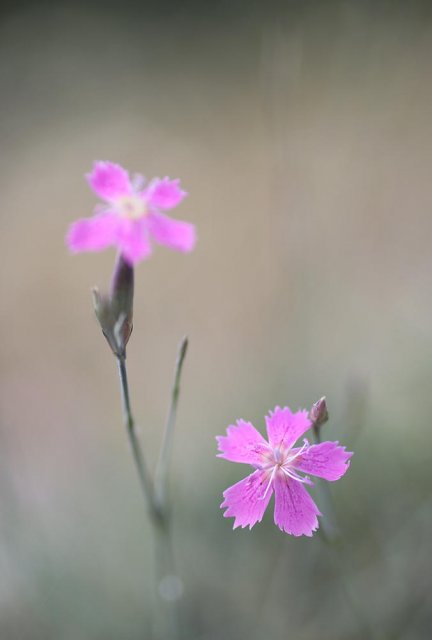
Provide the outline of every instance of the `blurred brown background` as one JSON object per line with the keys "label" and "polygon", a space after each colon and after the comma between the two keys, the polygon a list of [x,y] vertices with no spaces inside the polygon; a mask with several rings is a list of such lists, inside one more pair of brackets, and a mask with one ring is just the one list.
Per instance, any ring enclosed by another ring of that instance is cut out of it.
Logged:
{"label": "blurred brown background", "polygon": [[[83,179],[95,159],[113,160],[146,175],[179,177],[190,195],[175,214],[198,225],[197,251],[186,257],[161,248],[137,269],[134,330],[128,356],[133,406],[150,460],[155,460],[166,410],[177,343],[184,333],[190,338],[178,420],[172,472],[175,506],[175,550],[184,585],[183,616],[188,639],[328,640],[358,638],[424,639],[432,637],[430,544],[432,529],[431,469],[432,359],[431,239],[432,227],[432,5],[426,2],[234,2],[9,2],[0,13],[0,178],[2,271],[0,482],[0,639],[133,640],[150,637],[153,558],[150,531],[122,425],[115,364],[93,318],[89,289],[109,286],[115,251],[71,257],[63,243],[67,227],[75,218],[90,215],[96,200]],[[343,541],[343,573],[319,537],[298,540],[282,534],[273,526],[271,512],[253,531],[232,529],[219,510],[222,490],[245,475],[243,467],[215,459],[215,437],[239,416],[263,429],[263,415],[277,404],[306,408],[325,393],[332,417],[325,434],[356,450],[349,474],[332,488]]]}

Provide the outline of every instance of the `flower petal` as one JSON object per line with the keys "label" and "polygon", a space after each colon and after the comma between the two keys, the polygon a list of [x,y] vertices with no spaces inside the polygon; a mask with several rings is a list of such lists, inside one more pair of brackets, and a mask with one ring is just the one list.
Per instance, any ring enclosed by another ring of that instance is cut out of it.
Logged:
{"label": "flower petal", "polygon": [[170,209],[176,206],[186,197],[187,193],[180,188],[180,179],[170,180],[167,176],[164,179],[154,178],[146,189],[143,194],[149,204],[154,207],[166,210]]}
{"label": "flower petal", "polygon": [[[349,467],[349,460],[353,454],[352,452],[347,452],[343,446],[339,446],[339,442],[333,442],[327,441],[320,444],[308,447],[300,456],[293,461],[293,465],[297,470],[317,476],[325,479],[331,481],[337,480],[343,476]],[[295,448],[291,451],[295,455]]]}
{"label": "flower petal", "polygon": [[258,470],[236,484],[228,488],[224,493],[224,501],[221,505],[221,509],[227,507],[223,517],[234,517],[235,519],[233,527],[234,529],[240,526],[252,528],[256,523],[261,521],[268,504],[273,491],[271,485],[266,492],[270,475],[269,471]]}
{"label": "flower petal", "polygon": [[129,176],[127,171],[119,165],[114,163],[99,161],[94,163],[93,171],[85,176],[90,186],[97,195],[103,199],[111,202],[120,197],[129,195],[133,192]]}
{"label": "flower petal", "polygon": [[67,244],[70,250],[74,253],[85,251],[99,251],[104,249],[111,245],[117,244],[118,239],[121,228],[121,220],[117,214],[109,212],[97,215],[91,218],[81,219],[75,222],[70,227],[66,239]]}
{"label": "flower petal", "polygon": [[183,252],[189,252],[195,247],[196,237],[195,226],[190,223],[172,219],[158,212],[152,212],[148,214],[148,221],[150,233],[158,243]]}
{"label": "flower petal", "polygon": [[273,448],[279,447],[282,445],[286,448],[290,448],[297,440],[301,436],[310,428],[311,424],[309,419],[307,410],[301,410],[293,414],[288,407],[282,408],[276,406],[275,410],[265,417],[269,441]]}
{"label": "flower petal", "polygon": [[281,476],[277,475],[274,481],[275,501],[274,522],[281,530],[295,536],[302,536],[300,535],[312,536],[313,532],[319,527],[317,516],[321,514],[314,502],[304,487],[301,483],[285,476]]}
{"label": "flower petal", "polygon": [[140,261],[150,256],[152,251],[148,236],[148,231],[145,217],[138,219],[124,219],[125,223],[123,227],[121,237],[119,243],[119,247],[124,258],[130,265],[134,265]]}
{"label": "flower petal", "polygon": [[230,461],[250,464],[260,468],[265,460],[265,455],[269,450],[269,446],[262,436],[251,423],[239,419],[235,425],[230,425],[227,429],[227,436],[217,436],[218,447],[221,452],[217,456]]}

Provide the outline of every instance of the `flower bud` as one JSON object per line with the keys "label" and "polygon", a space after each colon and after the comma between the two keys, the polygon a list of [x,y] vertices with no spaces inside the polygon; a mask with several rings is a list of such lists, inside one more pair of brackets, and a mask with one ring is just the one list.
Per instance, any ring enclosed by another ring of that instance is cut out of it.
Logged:
{"label": "flower bud", "polygon": [[133,268],[119,255],[114,272],[112,282],[110,296],[101,294],[97,288],[92,289],[94,309],[103,333],[114,354],[118,357],[124,358],[126,354],[126,346],[131,334],[133,326],[133,310],[134,276]]}
{"label": "flower bud", "polygon": [[309,413],[309,416],[312,423],[313,428],[317,431],[324,423],[328,421],[329,417],[326,402],[325,395],[315,403],[313,405]]}

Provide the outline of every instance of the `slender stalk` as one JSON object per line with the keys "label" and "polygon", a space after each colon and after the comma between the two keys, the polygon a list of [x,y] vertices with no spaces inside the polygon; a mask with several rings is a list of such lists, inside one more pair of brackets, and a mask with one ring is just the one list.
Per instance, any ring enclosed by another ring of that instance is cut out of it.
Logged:
{"label": "slender stalk", "polygon": [[181,635],[181,626],[179,622],[179,601],[181,597],[183,589],[183,584],[176,571],[173,552],[171,522],[169,516],[162,516],[159,522],[159,527],[154,529],[155,548],[156,562],[155,562],[157,595],[159,602],[159,607],[162,615],[155,619],[155,635],[162,640],[178,640]]}
{"label": "slender stalk", "polygon": [[101,294],[97,289],[93,289],[93,300],[96,315],[102,330],[117,360],[124,422],[143,494],[151,522],[155,547],[155,594],[158,600],[157,609],[159,613],[154,616],[155,636],[158,640],[178,640],[180,633],[178,620],[177,603],[182,591],[182,582],[175,572],[172,546],[171,523],[166,494],[167,475],[179,394],[181,371],[188,344],[187,337],[182,340],[177,358],[174,382],[171,395],[171,403],[166,424],[160,456],[154,481],[149,469],[139,440],[131,407],[126,362],[126,347],[132,331],[133,315],[134,270],[120,254],[116,264],[109,296]]}
{"label": "slender stalk", "polygon": [[118,356],[117,359],[120,382],[124,422],[131,447],[143,494],[153,520],[156,515],[153,487],[143,453],[141,449],[131,408],[127,373],[125,357]]}
{"label": "slender stalk", "polygon": [[[318,486],[320,490],[320,503],[324,503],[323,514],[321,522],[321,526],[318,531],[321,538],[328,550],[329,555],[332,561],[332,565],[337,567],[337,571],[342,585],[346,601],[356,621],[357,625],[358,635],[360,640],[376,640],[377,636],[374,630],[368,621],[351,580],[352,568],[348,567],[344,551],[345,544],[337,524],[334,506],[333,497],[328,483],[318,478]],[[313,431],[315,444],[321,443],[320,429],[314,426]]]}
{"label": "slender stalk", "polygon": [[315,444],[319,444],[321,443],[321,439],[320,428],[313,424],[312,427],[314,436]]}
{"label": "slender stalk", "polygon": [[155,500],[157,506],[165,516],[168,508],[167,501],[167,487],[168,471],[174,433],[180,389],[180,384],[182,369],[188,346],[188,338],[184,337],[179,346],[175,369],[174,379],[171,394],[171,400],[164,431],[163,438],[155,474]]}
{"label": "slender stalk", "polygon": [[[117,356],[124,420],[143,494],[149,511],[155,545],[156,595],[159,601],[160,614],[155,617],[155,637],[161,640],[177,640],[180,636],[177,601],[181,594],[182,587],[181,582],[176,574],[172,547],[171,522],[165,502],[161,502],[156,496],[155,486],[148,470],[143,452],[140,445],[131,408],[125,356]],[[181,370],[187,346],[187,338],[181,344],[176,366],[176,371],[172,395],[171,405],[165,430],[162,464],[162,485],[164,489],[172,437],[178,400]]]}

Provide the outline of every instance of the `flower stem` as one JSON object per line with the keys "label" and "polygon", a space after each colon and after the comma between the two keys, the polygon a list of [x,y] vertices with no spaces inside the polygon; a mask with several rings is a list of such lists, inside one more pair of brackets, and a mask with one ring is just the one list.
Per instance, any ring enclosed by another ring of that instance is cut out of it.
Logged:
{"label": "flower stem", "polygon": [[[171,522],[166,503],[157,498],[155,487],[147,467],[144,455],[140,445],[131,408],[125,356],[117,356],[124,421],[138,474],[142,491],[147,505],[152,526],[155,548],[156,593],[159,603],[159,613],[155,620],[155,638],[162,640],[177,640],[180,636],[177,603],[182,591],[182,583],[175,571],[172,545]],[[173,429],[175,421],[179,390],[179,385],[182,365],[186,351],[187,339],[183,339],[181,345],[177,362],[175,378],[172,393],[171,405],[165,432],[162,461],[161,486],[165,497],[165,484]]]}
{"label": "flower stem", "polygon": [[[347,604],[350,608],[354,619],[356,620],[358,633],[360,640],[376,640],[376,635],[364,611],[351,580],[352,568],[348,566],[344,551],[345,544],[336,520],[333,498],[330,488],[325,481],[318,479],[318,487],[320,491],[320,503],[324,504],[323,510],[324,514],[321,521],[322,525],[318,531],[322,540],[327,547],[333,566],[336,566]],[[313,429],[315,444],[321,443],[320,433],[320,429]]]}
{"label": "flower stem", "polygon": [[151,516],[152,520],[157,516],[155,507],[153,486],[143,453],[141,449],[131,408],[125,356],[118,356],[117,359],[120,382],[121,395],[122,401],[124,422],[128,437],[131,447],[135,464],[138,474],[142,491]]}
{"label": "flower stem", "polygon": [[168,508],[167,499],[167,490],[168,470],[171,451],[180,390],[180,384],[182,369],[188,346],[188,338],[184,337],[179,346],[175,369],[174,379],[171,394],[171,400],[162,441],[158,462],[156,467],[155,478],[154,496],[156,505],[162,513],[166,513]]}

